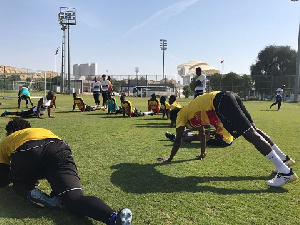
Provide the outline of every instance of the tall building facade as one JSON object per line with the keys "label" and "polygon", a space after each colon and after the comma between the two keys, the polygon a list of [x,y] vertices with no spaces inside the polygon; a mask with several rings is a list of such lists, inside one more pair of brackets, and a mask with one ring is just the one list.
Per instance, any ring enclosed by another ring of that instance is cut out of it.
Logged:
{"label": "tall building facade", "polygon": [[84,64],[74,64],[73,67],[73,75],[74,75],[76,80],[84,79],[85,76],[96,75],[98,74],[98,64],[96,63],[88,63]]}

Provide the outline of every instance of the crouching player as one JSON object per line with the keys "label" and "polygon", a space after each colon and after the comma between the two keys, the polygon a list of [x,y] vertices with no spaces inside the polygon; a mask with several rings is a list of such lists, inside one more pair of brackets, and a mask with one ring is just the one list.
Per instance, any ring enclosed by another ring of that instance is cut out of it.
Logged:
{"label": "crouching player", "polygon": [[158,115],[160,112],[159,100],[157,99],[155,94],[154,93],[150,96],[152,97],[148,100],[148,111],[152,111]]}
{"label": "crouching player", "polygon": [[[132,214],[129,209],[124,208],[117,212],[105,203],[100,198],[84,195],[77,169],[72,156],[71,150],[68,144],[49,130],[42,128],[32,128],[29,122],[20,118],[16,118],[7,123],[6,130],[7,137],[0,143],[0,187],[5,187],[12,182],[14,191],[18,194],[28,199],[31,204],[45,208],[64,208],[77,215],[83,216],[87,216],[107,224],[107,225],[124,224],[130,225],[132,220]],[[52,187],[52,193],[49,195],[40,190],[35,187],[38,179],[46,179]]]}
{"label": "crouching player", "polygon": [[166,97],[165,96],[161,96],[160,99],[161,106],[160,107],[161,111],[163,114],[162,118],[164,118],[166,115],[167,119],[169,119],[171,106],[170,105],[166,100]]}

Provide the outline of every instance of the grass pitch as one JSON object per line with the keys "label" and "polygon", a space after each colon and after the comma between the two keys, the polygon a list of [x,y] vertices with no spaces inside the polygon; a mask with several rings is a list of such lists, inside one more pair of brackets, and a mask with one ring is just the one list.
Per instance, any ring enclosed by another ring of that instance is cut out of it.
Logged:
{"label": "grass pitch", "polygon": [[[72,113],[72,95],[57,95],[57,108],[52,109],[53,120],[44,115],[42,119],[29,119],[33,127],[43,127],[49,129],[66,141],[71,146],[74,158],[78,168],[85,194],[97,196],[104,200],[107,204],[116,209],[127,207],[131,209],[134,215],[134,224],[141,225],[170,225],[217,224],[300,224],[300,184],[299,180],[280,188],[269,188],[264,182],[271,178],[270,173],[274,166],[242,137],[234,141],[232,145],[226,148],[208,148],[205,160],[201,161],[195,160],[195,156],[200,152],[199,143],[184,143],[171,164],[155,161],[159,157],[169,157],[172,143],[166,139],[164,135],[166,131],[175,133],[175,129],[169,127],[170,121],[161,119],[161,115],[148,116],[133,118],[124,118],[120,115],[108,115],[101,110],[92,112],[82,113],[77,109]],[[256,125],[270,136],[284,152],[295,160],[294,171],[300,175],[300,153],[299,149],[300,127],[300,103],[283,103],[281,111],[276,111],[276,106],[269,110],[270,102],[244,102]],[[11,186],[0,190],[0,224],[58,225],[69,224],[103,224],[88,218],[81,218],[62,210],[52,210],[35,208],[26,201],[14,193]],[[17,111],[17,99],[6,98],[1,100],[0,113],[7,109],[13,111]],[[147,98],[128,98],[140,111],[147,111]],[[0,131],[1,141],[5,136],[4,129],[7,123],[14,116],[8,116],[0,119]],[[94,104],[92,95],[81,95],[89,106]],[[40,186],[46,193],[51,191],[46,181],[42,181]],[[182,105],[187,104],[190,99],[178,99]],[[25,109],[25,104],[22,100],[20,109]],[[33,96],[42,96],[42,93],[32,93]],[[33,103],[38,103],[36,98]]]}

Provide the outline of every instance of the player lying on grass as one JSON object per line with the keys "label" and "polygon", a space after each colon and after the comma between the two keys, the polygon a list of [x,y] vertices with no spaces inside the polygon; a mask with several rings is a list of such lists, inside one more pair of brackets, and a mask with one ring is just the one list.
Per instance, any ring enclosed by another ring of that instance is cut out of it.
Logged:
{"label": "player lying on grass", "polygon": [[153,111],[153,113],[156,113],[158,115],[160,112],[160,108],[159,104],[160,104],[158,99],[157,99],[155,94],[154,93],[150,96],[152,97],[148,100],[148,111]]}
{"label": "player lying on grass", "polygon": [[125,95],[122,94],[120,98],[121,102],[122,112],[123,112],[123,116],[124,118],[126,114],[129,117],[137,117],[147,115],[153,115],[153,113],[151,112],[142,112],[137,109],[132,107],[132,103],[126,99]]}
{"label": "player lying on grass", "polygon": [[47,109],[48,115],[49,118],[53,118],[53,116],[51,116],[51,110],[50,110],[53,106],[52,102],[55,97],[53,92],[51,91],[49,91],[47,95],[43,97],[38,101],[38,105],[26,111],[22,110],[21,112],[15,111],[17,112],[10,112],[7,110],[4,111],[1,115],[1,117],[3,117],[7,115],[15,115],[28,118],[30,117],[34,117],[41,118],[41,116],[45,114],[46,109]]}
{"label": "player lying on grass", "polygon": [[28,100],[30,103],[32,107],[33,105],[33,104],[30,97],[30,93],[27,87],[21,87],[18,93],[18,110],[20,107],[21,100],[25,100],[26,102],[26,108],[28,108]]}
{"label": "player lying on grass", "polygon": [[[42,128],[32,128],[29,122],[20,118],[16,118],[7,123],[6,129],[7,136],[0,144],[0,187],[7,187],[12,181],[14,191],[18,194],[29,200],[34,205],[46,208],[63,208],[77,215],[90,217],[94,219],[110,225],[115,224],[131,224],[132,216],[131,211],[126,208],[122,209],[118,212],[110,207],[99,198],[91,196],[84,195],[77,169],[72,156],[71,150],[68,144],[49,130]],[[52,189],[51,195],[49,195],[36,188],[36,184],[39,179],[46,179],[49,183]]]}
{"label": "player lying on grass", "polygon": [[91,111],[100,110],[100,109],[105,110],[105,108],[104,107],[100,107],[100,105],[94,106],[92,106],[86,105],[81,97],[78,97],[76,93],[73,93],[73,102],[74,100],[73,109],[74,112],[76,104],[78,108],[81,112],[87,111]]}
{"label": "player lying on grass", "polygon": [[201,160],[206,157],[206,140],[204,126],[210,124],[214,126],[221,137],[225,135],[231,135],[235,138],[242,136],[249,142],[253,144],[257,150],[271,162],[275,165],[276,176],[272,179],[266,182],[268,186],[282,186],[289,182],[295,181],[298,177],[288,166],[292,166],[295,162],[281,151],[277,145],[262,131],[255,126],[253,120],[238,96],[232,92],[226,91],[215,91],[198,96],[179,111],[176,122],[176,136],[171,153],[169,158],[159,158],[157,160],[171,162],[179,149],[182,139],[185,127],[193,127],[198,129],[201,136],[201,154],[197,158]]}

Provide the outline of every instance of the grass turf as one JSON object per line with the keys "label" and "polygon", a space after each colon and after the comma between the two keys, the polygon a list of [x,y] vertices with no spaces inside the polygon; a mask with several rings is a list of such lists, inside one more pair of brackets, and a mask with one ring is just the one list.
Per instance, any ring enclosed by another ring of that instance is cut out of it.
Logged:
{"label": "grass turf", "polygon": [[[299,224],[300,218],[300,190],[299,181],[286,185],[282,188],[269,188],[264,182],[271,178],[270,173],[273,168],[272,164],[265,158],[250,144],[241,137],[234,141],[232,145],[226,148],[208,148],[206,160],[200,161],[194,160],[195,156],[200,152],[199,143],[184,143],[171,164],[156,161],[156,157],[168,157],[171,151],[172,143],[165,138],[164,134],[167,130],[174,133],[175,129],[169,127],[170,121],[161,119],[161,115],[148,116],[133,118],[124,118],[120,115],[108,115],[101,110],[92,112],[81,113],[78,109],[72,112],[72,95],[57,95],[57,108],[52,110],[52,114],[56,118],[49,118],[45,115],[40,119],[29,119],[33,127],[43,127],[49,129],[66,141],[71,146],[74,158],[78,168],[85,194],[97,196],[104,200],[107,204],[116,209],[127,207],[133,211],[134,217],[134,224],[141,225],[149,224],[156,225],[180,224],[184,225],[195,224]],[[300,103],[283,103],[281,112],[276,111],[276,106],[269,110],[270,102],[244,102],[256,125],[271,137],[283,151],[298,162],[300,161],[299,143],[300,131]],[[62,210],[51,210],[35,208],[26,201],[14,193],[11,186],[0,190],[0,224],[103,224],[88,218],[81,218]],[[6,98],[1,100],[0,113],[7,109],[11,111],[16,111],[17,99]],[[147,111],[147,98],[127,98],[141,111]],[[1,141],[5,136],[4,129],[7,123],[13,116],[8,116],[0,119]],[[94,104],[92,95],[81,95],[89,106]],[[46,181],[42,181],[40,187],[43,191],[50,192],[50,188]],[[296,163],[293,170],[300,175],[300,163]],[[177,100],[183,105],[188,104],[188,99]],[[20,109],[25,109],[25,104],[22,100]],[[33,93],[32,96],[42,96],[42,93]],[[37,99],[32,100],[36,103]]]}

